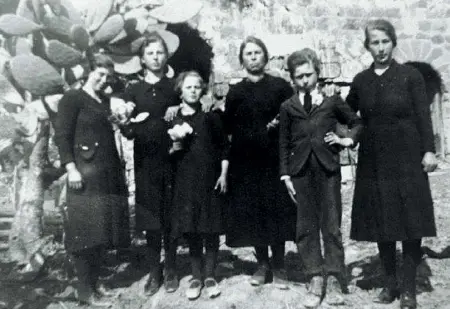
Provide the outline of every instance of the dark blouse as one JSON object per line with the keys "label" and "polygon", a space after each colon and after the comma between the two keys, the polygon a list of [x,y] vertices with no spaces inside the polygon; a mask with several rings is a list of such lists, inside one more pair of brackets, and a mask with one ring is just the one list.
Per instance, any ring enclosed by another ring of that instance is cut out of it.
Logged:
{"label": "dark blouse", "polygon": [[430,108],[427,102],[427,96],[424,81],[419,71],[410,66],[399,64],[394,60],[392,64],[380,77],[374,72],[373,65],[368,69],[363,71],[356,75],[349,93],[346,99],[347,103],[355,110],[360,112],[362,118],[366,125],[382,121],[387,124],[391,119],[394,124],[396,120],[407,119],[414,119],[420,139],[421,152],[435,152],[434,140],[430,114]]}
{"label": "dark blouse", "polygon": [[226,99],[224,118],[224,124],[227,133],[232,135],[230,161],[234,163],[240,162],[247,165],[256,166],[270,166],[278,169],[278,130],[267,130],[267,124],[273,120],[279,113],[281,103],[290,98],[293,94],[293,89],[284,79],[266,74],[260,81],[256,82],[245,80],[231,87]]}
{"label": "dark blouse", "polygon": [[132,101],[136,106],[131,116],[134,117],[138,114],[144,112],[149,112],[149,118],[143,122],[135,124],[131,124],[121,132],[128,138],[134,138],[135,149],[139,152],[140,148],[143,151],[160,148],[165,140],[167,142],[167,124],[163,118],[168,107],[180,104],[179,100],[174,90],[174,85],[172,80],[165,77],[156,83],[151,84],[144,81],[140,81],[128,87],[122,97],[126,101]]}
{"label": "dark blouse", "polygon": [[[101,147],[115,147],[112,126],[107,119],[110,112],[110,107],[109,100],[103,99],[101,104],[92,99],[83,89],[71,90],[65,93],[58,106],[58,114],[55,125],[55,137],[59,150],[62,167],[69,162],[76,162],[74,148],[79,144],[85,144],[91,147],[97,143],[102,143]],[[96,113],[90,112],[87,107],[92,108]]]}

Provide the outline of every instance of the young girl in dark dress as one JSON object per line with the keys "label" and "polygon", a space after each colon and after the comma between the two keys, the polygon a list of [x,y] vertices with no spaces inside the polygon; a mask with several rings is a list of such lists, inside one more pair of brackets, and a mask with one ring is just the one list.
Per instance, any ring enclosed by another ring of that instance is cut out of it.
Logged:
{"label": "young girl in dark dress", "polygon": [[[212,298],[219,295],[220,291],[214,276],[219,246],[219,235],[222,231],[222,206],[223,198],[220,194],[226,192],[228,163],[227,158],[227,139],[222,126],[220,115],[215,111],[206,113],[202,111],[200,99],[205,89],[205,83],[199,74],[194,71],[180,73],[176,83],[176,89],[181,96],[182,106],[172,123],[176,132],[180,128],[176,125],[188,125],[192,128],[192,132],[186,133],[184,137],[175,137],[172,131],[169,132],[173,141],[171,151],[175,166],[175,172],[173,190],[172,217],[172,236],[176,238],[183,236],[188,240],[192,271],[192,279],[186,295],[189,299],[195,299],[199,297],[204,283],[208,296]],[[202,263],[203,247],[206,248],[204,281],[202,284]]]}

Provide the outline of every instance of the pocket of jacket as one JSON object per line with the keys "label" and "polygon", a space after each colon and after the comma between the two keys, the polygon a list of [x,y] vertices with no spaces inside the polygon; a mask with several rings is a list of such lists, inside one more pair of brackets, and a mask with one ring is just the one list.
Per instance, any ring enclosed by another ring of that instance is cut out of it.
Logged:
{"label": "pocket of jacket", "polygon": [[97,151],[98,146],[99,148],[99,144],[100,143],[96,142],[92,144],[81,143],[77,144],[76,147],[77,151],[82,159],[86,161],[90,161],[94,158]]}

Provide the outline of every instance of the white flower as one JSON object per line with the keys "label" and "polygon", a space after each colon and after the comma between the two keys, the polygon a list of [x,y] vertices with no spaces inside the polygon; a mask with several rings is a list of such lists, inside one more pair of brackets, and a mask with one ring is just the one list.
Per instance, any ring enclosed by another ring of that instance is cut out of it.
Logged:
{"label": "white flower", "polygon": [[321,105],[324,99],[324,98],[323,94],[316,89],[314,89],[311,93],[312,101],[312,105],[317,105],[317,106]]}
{"label": "white flower", "polygon": [[135,107],[135,104],[131,102],[125,102],[122,98],[112,97],[110,101],[111,115],[112,115],[114,119],[116,119],[120,121],[124,121],[128,119],[133,111]]}
{"label": "white flower", "polygon": [[180,140],[193,133],[193,129],[188,123],[185,122],[181,125],[177,124],[172,128],[168,130],[168,133],[171,139],[174,141]]}

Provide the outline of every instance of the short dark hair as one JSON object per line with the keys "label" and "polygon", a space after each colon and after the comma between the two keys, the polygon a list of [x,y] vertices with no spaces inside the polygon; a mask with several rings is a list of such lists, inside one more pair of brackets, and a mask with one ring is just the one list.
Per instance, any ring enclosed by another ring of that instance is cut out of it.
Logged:
{"label": "short dark hair", "polygon": [[201,95],[202,97],[207,91],[207,85],[202,77],[197,71],[193,70],[189,71],[187,71],[181,72],[178,76],[175,81],[175,85],[174,89],[177,94],[177,95],[181,95],[181,91],[183,84],[185,80],[188,76],[192,76],[197,77],[200,81],[201,86],[202,90]]}
{"label": "short dark hair", "polygon": [[92,60],[90,64],[91,65],[91,69],[94,70],[100,67],[108,69],[114,70],[114,63],[110,56],[107,55],[102,53],[97,53],[99,54],[94,54]]}
{"label": "short dark hair", "polygon": [[309,48],[305,48],[301,50],[293,52],[288,58],[287,60],[287,64],[288,70],[292,79],[293,79],[295,72],[295,71],[297,67],[306,63],[310,63],[314,68],[318,76],[320,73],[320,68],[321,64],[316,52]]}
{"label": "short dark hair", "polygon": [[372,20],[368,22],[365,28],[365,38],[364,45],[366,49],[368,49],[370,41],[370,36],[369,31],[373,30],[377,30],[385,32],[387,36],[391,39],[392,42],[394,47],[397,45],[397,39],[396,32],[394,27],[389,21],[382,19],[375,19],[377,20]]}
{"label": "short dark hair", "polygon": [[268,50],[264,42],[260,39],[254,36],[249,36],[244,39],[240,46],[239,55],[239,60],[242,65],[243,61],[243,52],[248,43],[252,43],[258,46],[262,49],[264,57],[265,64],[267,64],[269,60],[269,55]]}
{"label": "short dark hair", "polygon": [[163,47],[165,51],[166,57],[169,58],[169,50],[167,45],[164,39],[156,32],[152,32],[145,36],[145,37],[139,50],[139,54],[141,58],[143,57],[144,53],[146,47],[153,43],[160,42]]}

